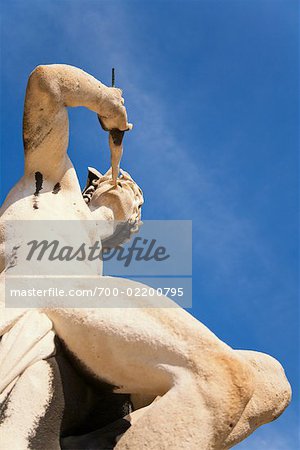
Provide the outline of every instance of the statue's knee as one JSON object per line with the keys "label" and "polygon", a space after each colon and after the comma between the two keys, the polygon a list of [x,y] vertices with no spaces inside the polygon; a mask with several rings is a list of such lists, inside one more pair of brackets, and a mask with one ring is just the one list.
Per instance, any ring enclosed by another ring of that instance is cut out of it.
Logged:
{"label": "statue's knee", "polygon": [[249,406],[249,412],[255,409],[261,413],[269,422],[277,418],[283,412],[290,402],[292,393],[290,384],[280,363],[275,359],[269,355],[258,352],[250,351],[242,351],[240,352],[251,366],[254,373],[255,381],[255,391],[253,397],[254,402]]}
{"label": "statue's knee", "polygon": [[220,357],[220,363],[223,367],[224,364],[224,374],[227,381],[230,386],[232,386],[237,395],[237,398],[240,403],[245,406],[251,398],[253,394],[254,390],[254,379],[252,370],[249,364],[245,361],[233,350],[228,354],[226,354]]}
{"label": "statue's knee", "polygon": [[204,390],[208,405],[217,410],[223,416],[228,418],[228,424],[229,430],[233,427],[238,420],[252,396],[254,391],[254,382],[253,373],[249,364],[232,350],[220,351],[210,355],[207,361],[205,369],[204,376],[200,377],[201,381],[200,383]]}

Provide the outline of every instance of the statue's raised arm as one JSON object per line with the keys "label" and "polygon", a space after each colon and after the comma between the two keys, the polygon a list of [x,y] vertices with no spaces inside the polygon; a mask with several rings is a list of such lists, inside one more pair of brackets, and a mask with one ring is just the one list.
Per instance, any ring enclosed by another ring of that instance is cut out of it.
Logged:
{"label": "statue's raised arm", "polygon": [[24,111],[23,132],[24,147],[26,158],[25,172],[30,173],[37,170],[43,172],[45,176],[52,176],[57,177],[66,166],[66,153],[68,146],[69,131],[67,107],[83,106],[97,113],[106,130],[127,130],[132,126],[127,121],[127,115],[120,89],[107,87],[90,75],[80,69],[71,66],[54,64],[46,66],[38,66],[31,74],[27,86]]}
{"label": "statue's raised arm", "polygon": [[[133,209],[143,202],[141,193],[136,188],[134,195],[128,196],[128,191],[122,191],[121,186],[128,183],[122,175],[118,185],[109,186],[105,184],[110,201],[109,208],[103,187],[105,182],[112,178],[112,174],[104,176],[99,174],[98,181],[101,177],[101,199],[98,192],[89,208],[82,195],[77,175],[68,155],[69,130],[68,107],[84,106],[97,114],[105,130],[111,130],[110,137],[112,168],[115,179],[119,171],[119,166],[122,150],[122,142],[114,142],[112,137],[116,131],[129,130],[133,126],[127,122],[127,114],[120,89],[108,87],[81,69],[63,64],[39,66],[31,73],[28,81],[25,98],[23,126],[24,156],[24,175],[9,193],[1,209],[2,221],[0,228],[0,273],[5,267],[4,247],[4,222],[8,220],[84,220],[92,218],[96,219],[127,220],[128,218],[116,217],[115,212],[122,209],[122,205],[130,203]],[[6,232],[6,253],[16,245],[15,236],[9,237]],[[131,186],[136,185],[132,179]]]}
{"label": "statue's raised arm", "polygon": [[[24,176],[11,192],[3,206],[2,212],[16,201],[36,193],[36,198],[41,193],[63,189],[63,194],[69,191],[72,200],[80,195],[80,189],[76,174],[67,154],[69,135],[69,124],[67,107],[83,106],[97,113],[107,130],[127,130],[132,127],[127,121],[127,115],[120,89],[106,86],[92,76],[75,67],[58,64],[39,66],[30,74],[26,91],[23,124],[23,135],[25,159],[25,167]],[[115,144],[113,148],[117,153],[117,158],[112,158],[116,168],[119,164],[120,148]],[[53,218],[54,210],[51,215],[49,211],[49,218]],[[38,200],[34,204],[38,210]]]}

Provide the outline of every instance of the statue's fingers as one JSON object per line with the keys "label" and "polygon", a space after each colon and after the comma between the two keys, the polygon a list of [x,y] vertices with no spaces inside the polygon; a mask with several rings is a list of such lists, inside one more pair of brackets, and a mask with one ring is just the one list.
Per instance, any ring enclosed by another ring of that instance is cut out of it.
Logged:
{"label": "statue's fingers", "polygon": [[98,114],[97,115],[98,119],[101,126],[103,130],[108,131],[109,131],[109,129],[106,123],[104,122],[103,117]]}
{"label": "statue's fingers", "polygon": [[123,125],[125,126],[121,126],[120,125],[119,130],[124,132],[127,131],[131,131],[133,127],[133,124],[126,122],[127,123]]}
{"label": "statue's fingers", "polygon": [[125,106],[122,106],[121,111],[119,127],[118,126],[119,130],[124,131],[128,131],[132,129],[133,125],[128,122],[127,112]]}
{"label": "statue's fingers", "polygon": [[123,92],[121,88],[113,87],[109,88],[116,94],[119,96],[123,96],[122,95]]}

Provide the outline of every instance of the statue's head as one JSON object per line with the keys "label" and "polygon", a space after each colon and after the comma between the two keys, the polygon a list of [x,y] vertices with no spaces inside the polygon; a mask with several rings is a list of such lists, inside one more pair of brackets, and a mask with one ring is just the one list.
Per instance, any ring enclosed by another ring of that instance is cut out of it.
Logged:
{"label": "statue's head", "polygon": [[127,172],[120,170],[120,175],[115,186],[112,181],[111,169],[109,169],[105,175],[101,175],[96,169],[89,167],[88,178],[86,186],[83,192],[83,196],[85,201],[88,205],[93,215],[96,220],[104,220],[114,222],[114,237],[118,228],[118,235],[120,230],[127,230],[128,239],[132,233],[137,231],[141,223],[141,207],[144,202],[142,190],[140,188]]}

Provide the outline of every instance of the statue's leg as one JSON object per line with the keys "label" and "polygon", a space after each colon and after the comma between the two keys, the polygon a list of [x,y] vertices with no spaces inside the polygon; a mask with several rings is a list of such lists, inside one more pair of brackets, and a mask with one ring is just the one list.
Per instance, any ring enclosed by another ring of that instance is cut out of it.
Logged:
{"label": "statue's leg", "polygon": [[141,417],[145,414],[147,410],[151,408],[159,398],[158,396],[151,404],[136,410],[119,419],[114,421],[106,426],[89,433],[83,434],[79,436],[73,435],[61,439],[61,444],[62,450],[84,450],[88,449],[90,450],[94,449],[101,450],[113,450],[115,446],[125,432]]}
{"label": "statue's leg", "polygon": [[104,427],[89,433],[82,435],[75,435],[66,437],[61,439],[61,449],[65,450],[114,450],[118,437],[124,433],[130,426],[130,422],[126,418],[122,418]]}
{"label": "statue's leg", "polygon": [[[211,375],[210,380],[199,379],[186,368],[165,368],[174,374],[174,386],[156,402],[145,408],[142,415],[132,422],[131,426],[120,439],[114,449],[119,450],[142,450],[146,449],[175,450],[220,450],[226,438],[230,433],[243,409],[251,395],[250,383],[241,389],[233,378],[230,381],[224,369],[224,382],[220,385],[217,378],[223,370],[215,377]],[[233,404],[230,410],[230,400]]]}
{"label": "statue's leg", "polygon": [[[97,440],[99,435],[100,437],[98,450],[102,449],[100,442],[109,442],[103,437],[110,439],[113,444],[113,437],[124,432],[124,427],[121,422],[118,432],[118,426],[107,429],[101,435],[100,430],[112,424],[127,415],[132,409],[129,395],[125,394],[117,394],[113,392],[115,387],[89,376],[73,357],[66,352],[64,347],[56,337],[56,353],[55,358],[59,371],[60,381],[64,395],[64,412],[61,427],[61,440],[62,448],[68,448],[65,443],[72,443],[74,449],[81,448],[85,449],[90,447],[85,445]],[[95,436],[94,440],[90,439]]]}
{"label": "statue's leg", "polygon": [[257,427],[274,420],[282,413],[288,405],[291,399],[291,387],[287,379],[283,368],[279,362],[270,356],[259,352],[242,350],[235,351],[249,362],[253,370],[255,388],[253,394],[244,411],[240,419],[224,443],[224,448],[230,448],[237,444],[254,432]]}
{"label": "statue's leg", "polygon": [[[79,360],[98,378],[106,380],[116,387],[116,392],[124,393],[160,395],[161,399],[156,403],[128,429],[117,444],[117,449],[142,450],[148,448],[199,450],[220,449],[228,436],[237,423],[253,393],[253,374],[249,363],[236,352],[216,338],[209,330],[181,309],[175,307],[162,309],[145,308],[48,310],[47,313],[53,322],[56,332],[65,343],[69,350]],[[119,279],[110,279],[116,284]],[[126,280],[129,286],[134,284]]]}

